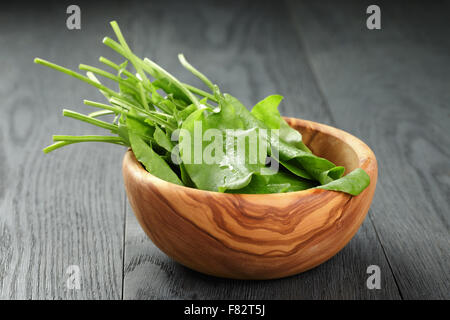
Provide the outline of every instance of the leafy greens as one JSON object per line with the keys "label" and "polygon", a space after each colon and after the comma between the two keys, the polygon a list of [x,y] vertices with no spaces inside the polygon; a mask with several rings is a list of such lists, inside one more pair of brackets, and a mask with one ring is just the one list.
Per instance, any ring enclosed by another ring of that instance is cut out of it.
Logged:
{"label": "leafy greens", "polygon": [[[344,176],[344,168],[316,155],[303,143],[301,134],[289,126],[279,113],[278,106],[284,97],[277,95],[271,95],[255,105],[250,112],[236,97],[224,93],[203,74],[190,64],[181,53],[178,58],[181,64],[204,83],[212,92],[208,92],[181,82],[167,71],[148,58],[141,59],[132,52],[117,24],[114,20],[111,24],[119,42],[107,37],[102,42],[126,59],[124,63],[117,64],[101,56],[99,61],[110,68],[112,73],[96,67],[80,64],[78,69],[85,71],[85,75],[38,58],[35,62],[72,76],[97,88],[105,98],[107,103],[84,100],[85,105],[100,109],[86,115],[70,110],[64,110],[63,115],[109,130],[113,135],[98,136],[94,135],[54,135],[53,139],[55,143],[42,150],[46,153],[67,145],[80,142],[106,142],[130,147],[139,161],[148,172],[171,183],[212,191],[236,193],[276,193],[297,191],[313,188],[319,188],[357,195],[369,185],[371,179],[363,169],[357,169]],[[118,88],[117,92],[101,83],[98,76],[117,82]],[[195,138],[199,128],[210,134],[200,137],[200,146]],[[113,114],[114,120],[110,122],[98,119]],[[130,64],[134,67],[135,74],[127,69]],[[203,155],[210,155],[203,159]]]}

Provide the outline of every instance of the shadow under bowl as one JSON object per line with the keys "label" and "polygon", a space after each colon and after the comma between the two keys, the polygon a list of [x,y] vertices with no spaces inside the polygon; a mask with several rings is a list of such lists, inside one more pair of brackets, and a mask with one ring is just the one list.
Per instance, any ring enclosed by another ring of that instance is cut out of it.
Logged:
{"label": "shadow under bowl", "polygon": [[359,196],[319,189],[310,189],[296,192],[273,194],[231,194],[205,191],[176,185],[162,180],[147,172],[137,160],[131,150],[126,152],[123,161],[123,173],[127,196],[140,225],[156,246],[173,259],[190,268],[209,275],[237,279],[271,279],[289,276],[308,270],[331,258],[345,246],[356,233],[368,212],[376,188],[377,176],[377,163],[374,153],[365,143],[347,132],[319,123],[292,118],[285,118],[288,123],[302,134],[304,143],[317,155],[345,167],[347,173],[357,168],[363,168],[371,178],[370,184]]}

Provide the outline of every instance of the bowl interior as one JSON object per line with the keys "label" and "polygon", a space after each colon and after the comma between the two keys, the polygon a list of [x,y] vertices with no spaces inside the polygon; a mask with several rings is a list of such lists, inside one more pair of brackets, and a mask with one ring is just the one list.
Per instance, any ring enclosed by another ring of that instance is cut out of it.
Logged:
{"label": "bowl interior", "polygon": [[360,166],[360,158],[353,147],[344,139],[339,135],[330,134],[328,130],[320,128],[301,125],[301,124],[295,121],[290,121],[290,119],[286,119],[291,126],[302,134],[303,141],[311,150],[315,155],[322,157],[332,162],[336,165],[345,167],[345,173],[348,173]]}

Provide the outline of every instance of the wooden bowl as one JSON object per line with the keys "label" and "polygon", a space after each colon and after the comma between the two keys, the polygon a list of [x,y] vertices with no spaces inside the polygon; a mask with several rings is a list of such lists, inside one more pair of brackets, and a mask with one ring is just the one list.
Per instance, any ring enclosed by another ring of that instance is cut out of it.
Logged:
{"label": "wooden bowl", "polygon": [[353,197],[344,193],[319,189],[311,189],[290,193],[255,195],[251,194],[228,194],[201,190],[179,186],[162,180],[148,173],[136,159],[131,151],[127,151],[123,160],[123,174],[127,195],[138,221],[151,240],[166,254],[187,267],[209,275],[238,279],[270,279],[290,276],[312,268],[329,259],[344,247],[355,234],[366,216],[374,194],[377,180],[377,161],[371,149],[359,139],[341,130],[319,123],[291,118],[285,118],[290,125],[302,133],[304,142],[315,154],[345,167],[347,173],[360,166],[370,175],[371,183],[360,195]]}

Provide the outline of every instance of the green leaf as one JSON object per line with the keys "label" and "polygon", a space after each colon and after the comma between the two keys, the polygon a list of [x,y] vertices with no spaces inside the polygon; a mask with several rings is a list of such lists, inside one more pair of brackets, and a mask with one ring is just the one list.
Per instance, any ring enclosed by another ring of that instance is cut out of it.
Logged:
{"label": "green leaf", "polygon": [[[270,146],[278,151],[278,157],[276,160],[283,164],[287,163],[287,168],[293,173],[305,178],[312,178],[320,182],[320,184],[324,184],[328,182],[328,175],[323,173],[335,167],[334,164],[326,159],[316,156],[308,151],[305,151],[284,141],[281,137],[278,140],[276,135],[270,135]],[[224,94],[225,100],[228,104],[233,106],[236,114],[231,116],[237,118],[233,121],[240,121],[245,128],[255,128],[274,129],[268,127],[264,122],[257,118],[251,113],[235,98],[227,94]],[[281,98],[269,98],[273,105]],[[335,174],[331,171],[329,172]]]}
{"label": "green leaf", "polygon": [[320,175],[319,182],[320,180],[321,184],[325,184],[329,183],[334,180],[341,178],[345,171],[345,168],[341,166],[337,166],[325,171],[321,172]]}
{"label": "green leaf", "polygon": [[241,189],[235,190],[228,190],[227,192],[231,193],[254,194],[261,194],[278,193],[299,191],[309,189],[318,185],[313,181],[308,180],[299,178],[287,172],[280,171],[272,175],[253,175],[251,182],[245,187]]}
{"label": "green leaf", "polygon": [[133,108],[132,107],[128,113],[127,112],[126,122],[126,126],[129,133],[131,132],[138,135],[142,138],[143,138],[147,141],[148,141],[152,140],[154,131],[155,131],[155,127],[151,125],[147,122],[148,119],[143,120],[146,122],[143,122],[139,120],[140,116],[137,111]]}
{"label": "green leaf", "polygon": [[[242,121],[236,114],[236,109],[225,100],[222,103],[221,111],[217,113],[211,113],[205,110],[198,110],[192,113],[182,124],[182,129],[187,130],[192,140],[190,144],[186,143],[183,137],[180,144],[181,148],[180,152],[187,172],[197,188],[205,190],[224,192],[231,189],[241,189],[250,183],[253,174],[260,171],[265,165],[260,163],[253,164],[241,157],[246,157],[247,152],[243,155],[233,151],[234,147],[226,146],[231,143],[226,138],[226,130],[233,129],[238,129],[236,140],[239,139],[239,134],[246,135],[252,133],[242,129],[246,129]],[[200,150],[196,149],[194,139],[202,139],[197,135],[196,128],[201,124],[203,134],[210,129],[216,129],[217,136],[211,137],[211,143],[203,142]],[[215,144],[216,144],[213,161],[209,163],[203,159],[199,159]],[[186,162],[188,148],[191,156]],[[246,151],[249,150],[249,146],[246,142],[245,147]],[[200,161],[196,163],[195,154]]]}
{"label": "green leaf", "polygon": [[[131,78],[125,78],[127,79],[120,78],[119,83],[119,87],[121,98],[133,105],[138,106],[146,110],[154,110],[153,105],[148,103],[148,101],[146,105],[143,101],[143,98],[140,91],[139,81],[137,81]],[[130,89],[131,85],[134,89]],[[145,92],[142,93],[146,94]]]}
{"label": "green leaf", "polygon": [[[192,180],[198,188],[207,190],[222,191],[230,189],[241,189],[250,183],[253,174],[258,174],[264,166],[259,163],[256,165],[250,165],[246,158],[244,165],[225,152],[220,162],[220,165],[186,164],[186,168]],[[195,112],[185,120],[182,127],[186,129],[193,135],[194,131],[193,125],[194,121],[201,121],[203,131],[212,128],[220,130],[224,136],[227,129],[237,129],[246,130],[269,129],[266,125],[252,114],[235,98],[230,95],[226,94],[219,99],[220,111],[216,113],[211,113],[200,110]],[[278,144],[277,149],[280,161],[283,164],[292,172],[304,178],[317,180],[320,184],[325,184],[342,172],[342,168],[337,168],[334,164],[327,160],[316,156],[311,153],[301,150],[287,143],[281,139],[275,143],[276,136],[271,136],[270,142],[274,148]]]}
{"label": "green leaf", "polygon": [[339,179],[332,181],[327,184],[316,187],[322,189],[344,192],[355,196],[359,195],[370,183],[370,178],[368,174],[361,168],[357,168],[345,176]]}
{"label": "green leaf", "polygon": [[190,187],[195,187],[195,185],[192,181],[183,163],[182,162],[179,166],[180,170],[180,174],[182,181],[183,182],[185,186]]}
{"label": "green leaf", "polygon": [[128,128],[124,120],[119,119],[118,128],[118,133],[119,137],[121,137],[129,146],[130,144],[129,136],[128,129]]}
{"label": "green leaf", "polygon": [[172,94],[174,98],[178,99],[182,101],[190,103],[189,99],[184,92],[180,89],[178,85],[174,84],[171,80],[165,77],[161,77],[153,82],[153,85],[157,88],[161,89],[167,94]]}
{"label": "green leaf", "polygon": [[178,112],[177,116],[179,120],[179,121],[183,122],[182,121],[186,120],[188,116],[192,113],[197,110],[196,106],[192,104],[190,105],[184,109]]}
{"label": "green leaf", "polygon": [[165,149],[166,151],[171,152],[173,148],[173,145],[171,141],[163,130],[162,130],[157,126],[156,125],[155,130],[153,136],[157,144]]}
{"label": "green leaf", "polygon": [[182,181],[181,181],[176,174],[164,160],[138,135],[132,132],[129,132],[129,136],[131,144],[131,147],[138,161],[142,163],[148,172],[159,178],[172,183],[180,185],[183,185]]}
{"label": "green leaf", "polygon": [[314,179],[306,170],[302,168],[300,164],[296,158],[293,159],[279,162],[287,169],[291,172],[300,177],[305,179],[314,180]]}
{"label": "green leaf", "polygon": [[296,130],[289,126],[287,122],[282,118],[278,110],[278,106],[284,97],[277,95],[270,95],[263,100],[256,104],[251,111],[251,114],[255,116],[259,120],[263,122],[268,128],[273,129],[279,129],[279,138],[285,142],[303,151],[307,152],[311,152],[302,141],[302,135]]}

